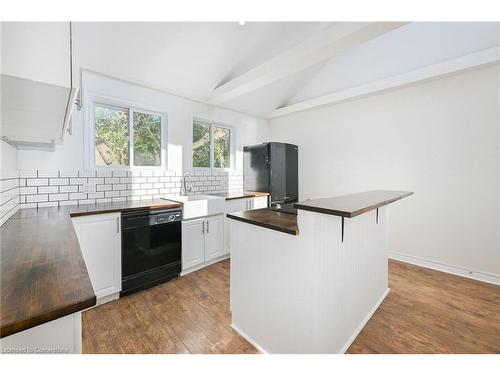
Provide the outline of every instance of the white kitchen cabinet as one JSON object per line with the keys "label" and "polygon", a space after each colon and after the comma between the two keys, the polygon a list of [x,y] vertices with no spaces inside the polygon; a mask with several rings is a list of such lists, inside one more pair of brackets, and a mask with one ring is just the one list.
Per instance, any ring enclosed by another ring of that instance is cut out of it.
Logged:
{"label": "white kitchen cabinet", "polygon": [[212,260],[224,255],[224,215],[219,215],[213,217],[207,218],[206,222],[205,249],[205,260],[208,261]]}
{"label": "white kitchen cabinet", "polygon": [[196,266],[204,262],[205,236],[204,230],[205,222],[205,218],[197,219],[185,221],[182,222],[182,263],[183,269],[188,269]]}
{"label": "white kitchen cabinet", "polygon": [[12,353],[41,354],[81,354],[82,350],[82,322],[81,311],[76,313],[64,316],[60,318],[38,325],[34,327],[0,339],[0,352],[3,354]]}
{"label": "white kitchen cabinet", "polygon": [[[237,212],[254,209],[265,208],[268,206],[268,196],[263,197],[243,198],[239,199],[227,200],[226,203],[226,209],[225,214],[230,213]],[[224,220],[224,254],[230,254],[230,229],[229,220],[225,215]]]}
{"label": "white kitchen cabinet", "polygon": [[208,217],[182,221],[182,268],[184,274],[209,264],[214,260],[224,255],[224,215],[217,215]]}
{"label": "white kitchen cabinet", "polygon": [[118,295],[121,290],[121,226],[119,213],[112,213],[108,214],[93,215],[76,217],[72,219],[84,258],[98,302],[102,303],[118,297]]}

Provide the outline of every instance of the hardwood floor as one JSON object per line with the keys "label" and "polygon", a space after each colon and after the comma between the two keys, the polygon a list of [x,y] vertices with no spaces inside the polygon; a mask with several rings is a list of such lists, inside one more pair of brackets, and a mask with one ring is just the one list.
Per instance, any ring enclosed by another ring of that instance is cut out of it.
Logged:
{"label": "hardwood floor", "polygon": [[[253,347],[230,327],[229,298],[229,261],[223,261],[204,269],[151,289],[116,300],[83,313],[83,353],[258,353]],[[350,347],[347,353],[500,353],[500,287],[394,261],[389,261],[389,284],[391,291],[380,307]]]}
{"label": "hardwood floor", "polygon": [[230,326],[229,299],[229,261],[223,261],[206,268],[153,288],[117,300],[87,311],[83,313],[83,353],[257,353],[256,349],[234,331]]}
{"label": "hardwood floor", "polygon": [[480,282],[396,261],[389,261],[389,286],[392,290],[350,347],[347,353],[500,353],[500,286]]}

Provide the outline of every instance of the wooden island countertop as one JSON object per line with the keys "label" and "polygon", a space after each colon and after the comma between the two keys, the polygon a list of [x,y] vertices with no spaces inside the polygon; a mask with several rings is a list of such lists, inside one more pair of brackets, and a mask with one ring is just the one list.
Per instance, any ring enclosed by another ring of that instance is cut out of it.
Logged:
{"label": "wooden island countertop", "polygon": [[213,194],[213,195],[225,198],[227,200],[233,200],[246,198],[265,197],[269,196],[270,194],[266,192],[255,192],[244,191],[240,192],[233,192],[225,193]]}
{"label": "wooden island countertop", "polygon": [[[336,197],[307,200],[293,205],[299,210],[311,211],[319,213],[333,215],[348,218],[352,218],[367,212],[389,204],[393,202],[413,194],[412,192],[402,191],[371,191]],[[267,208],[263,208],[227,214],[228,218],[293,235],[298,235],[299,231],[297,220],[297,215]]]}
{"label": "wooden island countertop", "polygon": [[163,200],[153,200],[151,201],[123,202],[110,204],[96,204],[38,209],[24,209],[19,211],[0,227],[1,300],[0,315],[0,337],[5,337],[96,305],[96,297],[71,219],[72,216],[77,216],[146,209],[161,209],[182,207],[179,203]]}
{"label": "wooden island countertop", "polygon": [[335,197],[308,200],[294,204],[294,207],[298,209],[344,217],[351,218],[386,205],[413,194],[413,192],[405,191],[376,190]]}
{"label": "wooden island countertop", "polygon": [[263,227],[274,230],[293,235],[298,235],[299,233],[297,222],[297,215],[285,212],[281,212],[267,208],[260,209],[257,209],[233,213],[227,214],[228,218],[247,223]]}

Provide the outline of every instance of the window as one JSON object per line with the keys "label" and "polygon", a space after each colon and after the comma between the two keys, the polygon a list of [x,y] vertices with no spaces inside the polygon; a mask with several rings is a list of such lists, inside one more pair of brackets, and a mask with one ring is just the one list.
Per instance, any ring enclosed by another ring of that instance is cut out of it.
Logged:
{"label": "window", "polygon": [[198,168],[231,168],[231,144],[232,128],[216,124],[199,120],[193,121],[193,134],[192,145],[193,167]]}
{"label": "window", "polygon": [[133,166],[144,167],[163,167],[163,156],[162,141],[164,134],[162,114],[124,107],[117,107],[94,103],[94,121],[95,127],[94,146],[95,166],[129,167]]}

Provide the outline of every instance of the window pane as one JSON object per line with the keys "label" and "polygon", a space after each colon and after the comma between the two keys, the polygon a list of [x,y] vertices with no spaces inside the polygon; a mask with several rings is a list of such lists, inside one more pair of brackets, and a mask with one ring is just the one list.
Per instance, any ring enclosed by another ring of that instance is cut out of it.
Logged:
{"label": "window pane", "polygon": [[161,166],[161,116],[138,112],[134,112],[133,116],[134,121],[133,130],[134,128],[133,137],[134,166]]}
{"label": "window pane", "polygon": [[193,167],[210,167],[210,125],[208,124],[197,122],[193,122]]}
{"label": "window pane", "polygon": [[215,140],[214,149],[214,167],[219,168],[230,168],[230,129],[214,126],[214,136]]}
{"label": "window pane", "polygon": [[95,105],[94,111],[95,117],[95,161],[97,166],[104,166],[108,165],[119,166],[129,166],[129,125],[128,110]]}

